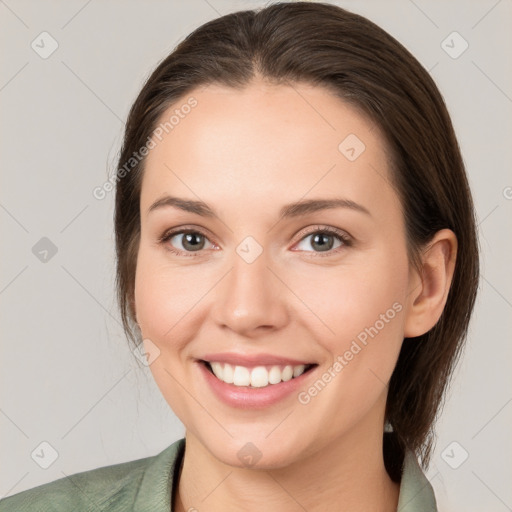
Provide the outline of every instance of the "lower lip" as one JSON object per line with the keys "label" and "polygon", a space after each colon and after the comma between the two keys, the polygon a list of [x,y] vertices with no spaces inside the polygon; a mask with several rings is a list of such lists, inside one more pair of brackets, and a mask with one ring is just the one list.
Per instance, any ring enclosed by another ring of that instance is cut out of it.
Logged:
{"label": "lower lip", "polygon": [[316,367],[312,368],[298,377],[276,384],[269,385],[261,388],[254,388],[246,386],[236,386],[233,384],[228,384],[215,377],[208,369],[205,363],[197,362],[199,369],[207,383],[218,398],[229,406],[245,409],[264,408],[277,403],[300,389],[304,384],[305,380],[313,373]]}

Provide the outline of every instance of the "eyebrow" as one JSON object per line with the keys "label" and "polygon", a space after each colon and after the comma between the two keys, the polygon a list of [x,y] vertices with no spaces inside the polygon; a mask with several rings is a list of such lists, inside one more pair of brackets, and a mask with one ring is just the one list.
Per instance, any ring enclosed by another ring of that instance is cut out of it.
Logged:
{"label": "eyebrow", "polygon": [[[336,198],[330,199],[317,199],[303,200],[285,205],[281,208],[279,216],[280,219],[297,217],[328,209],[339,208],[344,208],[356,211],[371,216],[371,214],[367,208],[349,199]],[[155,210],[166,207],[174,207],[190,213],[196,214],[205,217],[217,217],[215,211],[208,205],[202,201],[190,200],[166,195],[153,203],[149,208],[147,214]]]}

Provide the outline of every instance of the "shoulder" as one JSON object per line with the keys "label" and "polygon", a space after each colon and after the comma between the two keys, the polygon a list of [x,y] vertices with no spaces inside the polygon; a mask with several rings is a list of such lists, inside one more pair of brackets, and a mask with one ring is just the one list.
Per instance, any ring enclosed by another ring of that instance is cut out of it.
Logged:
{"label": "shoulder", "polygon": [[0,501],[0,512],[17,511],[37,511],[46,512],[76,510],[103,510],[103,506],[116,496],[123,488],[137,486],[146,466],[150,463],[153,457],[142,459],[99,468],[71,475],[16,494]]}
{"label": "shoulder", "polygon": [[[0,512],[59,512],[70,511],[77,512],[88,511],[95,512],[123,510],[131,510],[142,485],[153,485],[154,478],[147,478],[147,472],[161,472],[165,468],[169,471],[167,476],[171,475],[179,450],[183,445],[183,440],[178,440],[157,455],[123,463],[98,468],[74,474],[21,492],[12,496],[0,500]],[[158,492],[162,490],[153,489]]]}

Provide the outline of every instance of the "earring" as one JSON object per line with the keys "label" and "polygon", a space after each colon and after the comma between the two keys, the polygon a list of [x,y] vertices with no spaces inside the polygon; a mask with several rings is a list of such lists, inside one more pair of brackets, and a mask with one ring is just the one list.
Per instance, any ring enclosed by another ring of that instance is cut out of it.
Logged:
{"label": "earring", "polygon": [[390,433],[394,431],[392,425],[388,422],[390,421],[386,421],[384,427],[384,432],[386,433]]}

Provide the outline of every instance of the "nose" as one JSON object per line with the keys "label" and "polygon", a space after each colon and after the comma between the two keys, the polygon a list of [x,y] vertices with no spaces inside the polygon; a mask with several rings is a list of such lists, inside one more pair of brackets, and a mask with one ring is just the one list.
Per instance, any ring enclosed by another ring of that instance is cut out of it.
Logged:
{"label": "nose", "polygon": [[213,319],[221,329],[228,329],[246,337],[254,338],[272,331],[280,329],[288,322],[289,311],[286,302],[288,296],[286,287],[281,280],[277,277],[277,273],[267,257],[265,250],[251,264],[235,252],[232,259],[232,268],[217,286],[216,296],[212,310]]}

